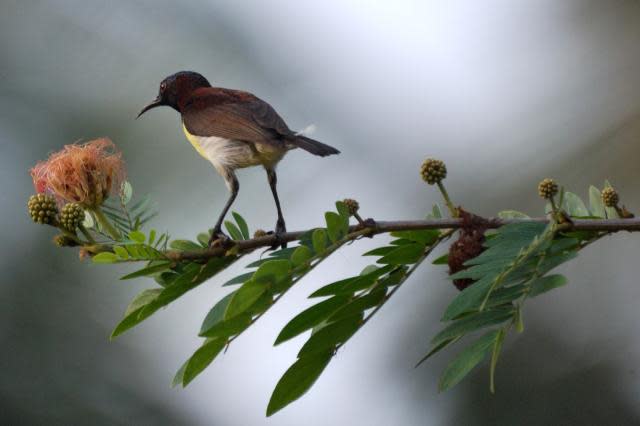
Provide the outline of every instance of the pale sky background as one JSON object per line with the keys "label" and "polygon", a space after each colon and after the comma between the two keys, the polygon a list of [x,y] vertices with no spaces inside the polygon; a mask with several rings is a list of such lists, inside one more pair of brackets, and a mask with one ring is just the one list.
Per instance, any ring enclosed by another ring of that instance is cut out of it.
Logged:
{"label": "pale sky background", "polygon": [[[342,150],[342,155],[323,159],[292,151],[279,166],[279,190],[290,230],[317,226],[334,201],[349,196],[359,199],[364,215],[382,219],[421,218],[436,200],[438,194],[419,180],[419,165],[427,155],[445,159],[450,173],[447,182],[451,195],[468,209],[485,216],[510,207],[539,215],[543,208],[534,188],[541,178],[551,176],[586,198],[588,186],[610,178],[631,210],[640,211],[640,48],[640,2],[636,1],[355,1],[75,1],[0,0],[0,175],[5,188],[0,194],[2,285],[0,289],[0,418],[7,424],[301,425],[640,424],[640,376],[634,362],[640,357],[638,262],[640,237],[621,233],[596,244],[564,269],[571,284],[526,304],[526,333],[508,339],[497,373],[497,395],[488,393],[488,367],[479,368],[464,382],[445,394],[437,393],[437,378],[457,349],[446,351],[416,370],[413,365],[426,351],[444,307],[456,293],[442,268],[424,265],[396,295],[338,354],[308,394],[268,420],[264,414],[273,386],[295,358],[304,336],[274,349],[271,344],[284,324],[310,303],[305,297],[321,285],[359,271],[368,261],[358,255],[386,239],[361,242],[336,255],[308,276],[185,390],[169,388],[174,372],[198,345],[197,330],[210,307],[228,291],[219,285],[242,268],[240,264],[190,293],[112,343],[107,338],[133,296],[154,283],[143,279],[123,283],[117,278],[129,268],[103,267],[78,262],[76,252],[53,247],[51,230],[31,224],[24,207],[32,189],[28,169],[52,151],[77,140],[109,135],[123,151],[136,193],[151,193],[161,213],[153,225],[178,237],[190,237],[212,225],[227,196],[221,177],[187,145],[175,111],[160,108],[135,121],[136,112],[156,95],[160,80],[182,69],[199,71],[215,85],[248,90],[271,103],[294,129],[316,124],[314,137]],[[255,227],[270,229],[277,218],[263,170],[240,171],[241,192],[234,207]]]}

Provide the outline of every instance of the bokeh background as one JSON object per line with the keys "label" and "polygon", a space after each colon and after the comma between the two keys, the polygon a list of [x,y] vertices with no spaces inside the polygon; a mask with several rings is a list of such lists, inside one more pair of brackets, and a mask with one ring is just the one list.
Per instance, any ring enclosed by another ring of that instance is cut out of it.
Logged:
{"label": "bokeh background", "polygon": [[[33,191],[27,169],[64,144],[108,135],[124,152],[136,194],[152,193],[161,214],[152,225],[177,237],[192,237],[212,224],[227,195],[222,179],[185,143],[175,111],[160,108],[135,121],[137,111],[155,96],[160,80],[177,70],[198,70],[216,85],[251,91],[273,104],[294,129],[316,124],[315,137],[341,149],[341,156],[322,159],[292,151],[279,167],[279,189],[290,230],[320,225],[323,211],[345,195],[359,199],[364,215],[382,219],[421,218],[439,196],[419,180],[419,164],[427,155],[446,159],[450,173],[447,186],[455,199],[479,214],[489,215],[508,207],[539,215],[543,206],[534,189],[539,179],[550,175],[586,198],[588,185],[611,179],[630,208],[640,210],[640,2],[636,1],[384,1],[194,1],[0,0],[0,8],[0,252],[0,420],[3,424],[306,425],[435,425],[640,424],[639,264],[640,237],[622,233],[597,244],[564,269],[571,284],[527,304],[525,334],[510,337],[498,368],[496,396],[489,395],[486,365],[450,392],[437,394],[437,377],[457,349],[446,351],[418,369],[412,367],[425,352],[446,303],[456,294],[443,269],[425,265],[338,355],[308,394],[269,420],[263,416],[272,388],[292,361],[304,337],[273,349],[272,342],[285,322],[310,303],[305,297],[322,284],[357,271],[367,263],[359,254],[385,238],[361,242],[335,255],[305,279],[184,391],[168,387],[174,372],[198,345],[196,331],[209,308],[227,291],[218,284],[242,269],[240,264],[179,300],[112,343],[107,338],[133,295],[153,284],[147,280],[117,281],[127,269],[80,263],[74,250],[58,250],[51,244],[52,230],[31,224],[24,205]],[[241,171],[241,191],[235,206],[253,227],[272,228],[276,217],[263,170]]]}

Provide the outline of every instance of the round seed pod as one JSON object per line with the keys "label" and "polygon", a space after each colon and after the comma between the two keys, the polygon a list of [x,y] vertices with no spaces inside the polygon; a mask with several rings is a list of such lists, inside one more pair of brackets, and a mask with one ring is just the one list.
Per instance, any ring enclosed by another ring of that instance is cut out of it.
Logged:
{"label": "round seed pod", "polygon": [[76,228],[84,221],[85,217],[85,213],[83,208],[79,204],[75,203],[67,203],[63,208],[60,214],[60,223],[63,228],[71,232],[75,232]]}
{"label": "round seed pod", "polygon": [[558,192],[558,186],[553,179],[545,178],[539,183],[538,188],[538,195],[544,199],[550,199],[554,197]]}
{"label": "round seed pod", "polygon": [[46,194],[37,194],[30,197],[27,204],[29,214],[34,222],[42,224],[54,224],[58,210],[56,202],[53,196]]}
{"label": "round seed pod", "polygon": [[619,196],[616,190],[611,187],[607,187],[602,190],[601,194],[603,203],[607,207],[616,207],[619,202]]}
{"label": "round seed pod", "polygon": [[354,199],[353,199],[348,198],[343,200],[343,202],[347,208],[351,216],[355,215],[358,212],[359,208],[359,203]]}
{"label": "round seed pod", "polygon": [[446,178],[447,172],[446,166],[443,161],[431,158],[427,158],[423,163],[421,167],[421,174],[422,178],[427,184],[432,185],[436,184],[440,182]]}

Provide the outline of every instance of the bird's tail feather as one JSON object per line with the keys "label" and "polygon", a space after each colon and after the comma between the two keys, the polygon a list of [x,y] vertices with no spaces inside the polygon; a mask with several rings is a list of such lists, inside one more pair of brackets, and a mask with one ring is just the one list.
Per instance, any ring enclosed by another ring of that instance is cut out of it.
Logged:
{"label": "bird's tail feather", "polygon": [[330,146],[313,139],[307,137],[299,134],[292,137],[288,142],[313,154],[322,157],[334,154],[339,154],[340,151]]}

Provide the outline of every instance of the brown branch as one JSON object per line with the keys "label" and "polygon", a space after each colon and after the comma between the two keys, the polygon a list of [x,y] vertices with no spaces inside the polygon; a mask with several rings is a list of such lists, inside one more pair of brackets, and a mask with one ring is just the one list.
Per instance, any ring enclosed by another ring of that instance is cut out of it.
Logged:
{"label": "brown branch", "polygon": [[[240,241],[230,241],[219,247],[214,247],[200,251],[167,251],[166,256],[173,261],[200,260],[223,256],[231,247],[241,252],[246,252],[262,247],[268,247],[282,243],[296,241],[314,229],[301,231],[288,232],[279,236],[271,235]],[[396,231],[420,230],[429,229],[456,229],[462,226],[462,219],[453,218],[449,219],[416,220],[394,221],[374,221],[370,219],[360,224],[350,226],[349,232],[365,231],[358,233],[358,237],[369,236]],[[563,223],[563,230],[576,230],[610,232],[622,231],[635,232],[640,231],[640,218],[631,218],[629,219],[573,219],[571,223]],[[511,219],[489,218],[487,224],[488,228],[496,228],[508,224],[528,222],[545,223],[549,222],[548,218]]]}

